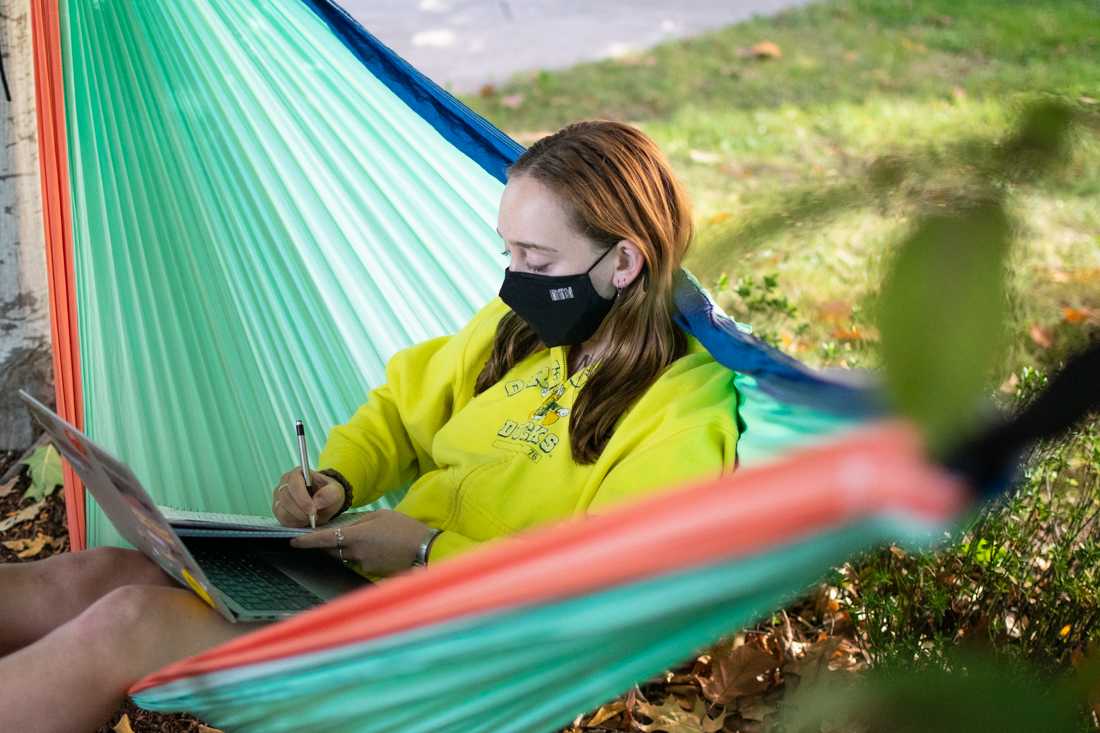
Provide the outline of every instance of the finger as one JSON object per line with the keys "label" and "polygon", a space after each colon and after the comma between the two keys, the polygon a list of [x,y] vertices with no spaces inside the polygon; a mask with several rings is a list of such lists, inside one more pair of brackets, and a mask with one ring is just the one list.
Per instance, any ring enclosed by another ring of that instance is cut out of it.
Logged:
{"label": "finger", "polygon": [[[308,533],[292,538],[290,543],[293,547],[302,548],[336,548],[336,529],[327,529]],[[346,545],[348,544],[348,539],[345,535],[342,545],[347,553]]]}
{"label": "finger", "polygon": [[299,526],[293,523],[306,518],[291,497],[289,491],[289,480],[290,475],[288,471],[280,480],[273,494],[272,513],[282,522],[288,526]]}
{"label": "finger", "polygon": [[273,506],[273,513],[280,523],[285,526],[296,527],[301,527],[307,524],[308,520],[296,506],[288,506],[289,500],[282,495]]}
{"label": "finger", "polygon": [[313,495],[316,495],[317,490],[328,483],[335,481],[331,476],[314,470],[310,470],[310,474],[312,486]]}
{"label": "finger", "polygon": [[319,506],[319,510],[317,519],[319,523],[324,523],[330,520],[339,510],[343,506],[344,498],[344,492],[342,486],[337,482],[333,480],[323,486],[314,496],[315,503]]}
{"label": "finger", "polygon": [[287,489],[290,477],[293,472],[289,471],[279,477],[276,487],[273,491],[273,499],[277,497]]}
{"label": "finger", "polygon": [[305,485],[301,471],[291,472],[286,481],[288,489],[284,490],[289,496],[290,501],[300,510],[301,514],[307,518],[310,513],[315,511],[312,498],[309,493]]}

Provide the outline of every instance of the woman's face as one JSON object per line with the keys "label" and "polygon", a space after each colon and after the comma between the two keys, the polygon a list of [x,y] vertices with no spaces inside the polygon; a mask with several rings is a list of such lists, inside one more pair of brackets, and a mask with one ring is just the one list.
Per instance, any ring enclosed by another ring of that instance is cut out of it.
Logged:
{"label": "woman's face", "polygon": [[[505,252],[509,259],[509,269],[519,272],[553,275],[573,275],[585,272],[603,252],[595,248],[592,242],[574,229],[561,203],[552,191],[531,176],[520,175],[511,178],[505,187],[500,205],[497,230],[503,240]],[[615,295],[617,282],[629,282],[633,277],[626,278],[620,271],[621,251],[607,254],[592,270],[589,275],[598,293],[609,299]],[[630,242],[624,240],[615,246],[621,248]]]}

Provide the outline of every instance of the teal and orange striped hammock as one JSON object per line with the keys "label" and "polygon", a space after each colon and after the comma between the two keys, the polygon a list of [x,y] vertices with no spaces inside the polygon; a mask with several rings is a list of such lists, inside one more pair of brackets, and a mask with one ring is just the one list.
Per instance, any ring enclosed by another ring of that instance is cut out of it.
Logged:
{"label": "teal and orange striped hammock", "polygon": [[[523,148],[381,44],[330,0],[255,0],[134,3],[121,0],[36,0],[32,4],[40,142],[58,413],[127,462],[161,505],[240,513],[265,514],[277,475],[297,459],[282,427],[301,415],[317,436],[346,419],[384,375],[385,361],[399,348],[458,329],[500,286],[494,227],[506,167]],[[679,487],[602,517],[576,519],[501,540],[442,565],[409,572],[175,664],[134,684],[135,702],[150,710],[191,712],[228,731],[551,731],[772,609],[854,552],[886,539],[912,546],[930,543],[974,506],[970,488],[926,460],[915,428],[888,412],[877,386],[813,370],[760,341],[718,309],[704,288],[686,271],[677,288],[678,321],[734,372],[742,397],[738,472],[722,480]],[[125,544],[66,465],[65,496],[72,547]],[[393,507],[406,485],[367,508]]]}

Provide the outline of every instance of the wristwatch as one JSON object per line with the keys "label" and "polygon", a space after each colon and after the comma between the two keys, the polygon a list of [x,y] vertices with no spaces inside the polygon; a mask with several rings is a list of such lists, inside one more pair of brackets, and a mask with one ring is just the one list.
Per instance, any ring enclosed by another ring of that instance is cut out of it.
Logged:
{"label": "wristwatch", "polygon": [[342,487],[344,491],[344,500],[341,506],[335,514],[328,520],[330,521],[350,508],[353,500],[353,491],[347,479],[338,471],[332,468],[328,468],[317,471],[320,473],[336,480]]}
{"label": "wristwatch", "polygon": [[413,566],[426,566],[430,548],[435,539],[444,530],[436,528],[430,528],[428,533],[419,545],[415,558],[413,562]]}

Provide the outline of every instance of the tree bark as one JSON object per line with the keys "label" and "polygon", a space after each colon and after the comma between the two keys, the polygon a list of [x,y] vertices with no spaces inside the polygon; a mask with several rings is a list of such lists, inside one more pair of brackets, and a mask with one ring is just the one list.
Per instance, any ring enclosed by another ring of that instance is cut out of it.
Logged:
{"label": "tree bark", "polygon": [[29,446],[40,431],[18,397],[18,389],[25,389],[46,404],[55,405],[50,334],[49,305],[38,159],[33,58],[30,17],[30,0],[0,0],[0,47],[7,90],[1,89],[0,139],[4,143],[0,155],[0,450],[22,450]]}

